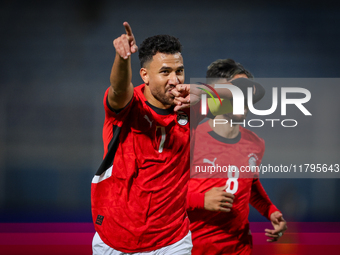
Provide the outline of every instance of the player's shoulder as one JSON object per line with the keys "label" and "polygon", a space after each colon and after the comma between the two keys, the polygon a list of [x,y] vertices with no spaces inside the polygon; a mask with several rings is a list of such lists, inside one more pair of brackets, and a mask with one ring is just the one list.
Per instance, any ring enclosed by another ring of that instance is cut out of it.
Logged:
{"label": "player's shoulder", "polygon": [[141,108],[143,106],[143,102],[147,101],[146,100],[145,95],[144,97],[144,92],[145,84],[142,84],[135,87],[134,88],[134,92],[130,102],[128,103],[136,106],[137,104],[138,108]]}
{"label": "player's shoulder", "polygon": [[140,84],[142,85],[139,85],[135,87],[134,86],[134,91],[132,99],[134,100],[132,101],[144,101],[146,100],[144,94],[144,90],[145,84]]}
{"label": "player's shoulder", "polygon": [[242,138],[245,139],[252,141],[257,144],[262,145],[266,144],[265,143],[264,139],[260,137],[255,133],[252,131],[241,126],[240,127],[240,131],[242,135]]}
{"label": "player's shoulder", "polygon": [[128,103],[123,108],[116,110],[118,109],[113,109],[110,105],[108,99],[108,95],[110,87],[109,86],[105,92],[103,102],[106,115],[109,119],[121,119],[126,117],[128,113],[138,111],[143,108],[143,102],[146,101],[143,92],[145,84],[143,84],[136,87],[134,87],[134,92],[132,97]]}
{"label": "player's shoulder", "polygon": [[139,93],[143,94],[145,86],[145,84],[141,84],[139,85],[134,87],[134,92],[136,93],[138,93],[141,94]]}

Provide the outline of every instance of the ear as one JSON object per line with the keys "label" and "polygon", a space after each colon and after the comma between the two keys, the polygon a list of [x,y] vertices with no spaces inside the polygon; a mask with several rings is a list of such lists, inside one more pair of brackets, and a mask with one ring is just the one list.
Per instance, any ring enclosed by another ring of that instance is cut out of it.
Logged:
{"label": "ear", "polygon": [[145,84],[148,85],[149,83],[149,79],[148,70],[145,68],[141,68],[140,71],[140,75]]}

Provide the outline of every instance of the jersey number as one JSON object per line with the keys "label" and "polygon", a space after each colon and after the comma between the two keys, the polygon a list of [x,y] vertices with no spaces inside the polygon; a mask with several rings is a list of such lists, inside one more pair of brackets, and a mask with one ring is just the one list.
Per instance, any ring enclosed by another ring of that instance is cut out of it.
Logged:
{"label": "jersey number", "polygon": [[159,153],[162,153],[163,152],[164,142],[165,144],[166,134],[165,127],[161,126],[157,126],[156,129],[156,135],[159,128],[161,131],[161,138],[158,150]]}
{"label": "jersey number", "polygon": [[238,170],[237,166],[230,166],[228,170],[228,179],[226,183],[228,186],[226,190],[226,192],[233,194],[235,194],[237,192],[238,188],[239,168]]}

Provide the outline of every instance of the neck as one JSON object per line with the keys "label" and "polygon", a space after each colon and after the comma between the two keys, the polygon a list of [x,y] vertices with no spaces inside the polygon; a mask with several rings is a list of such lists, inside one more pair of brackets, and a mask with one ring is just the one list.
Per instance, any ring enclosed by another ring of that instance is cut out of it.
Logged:
{"label": "neck", "polygon": [[[209,124],[213,131],[219,135],[226,138],[231,139],[235,138],[239,133],[239,126],[238,124],[230,126],[232,125],[228,124],[230,123],[230,121],[229,119],[227,124],[219,124],[214,126],[214,124],[213,119],[209,119]],[[215,117],[218,119],[222,119],[226,118],[222,115],[219,115]]]}

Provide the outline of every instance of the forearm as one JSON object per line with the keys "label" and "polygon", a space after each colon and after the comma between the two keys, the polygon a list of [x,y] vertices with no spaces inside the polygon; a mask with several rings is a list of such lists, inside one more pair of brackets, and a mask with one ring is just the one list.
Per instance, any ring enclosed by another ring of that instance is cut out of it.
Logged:
{"label": "forearm", "polygon": [[274,211],[279,211],[269,198],[263,187],[258,179],[254,179],[251,191],[250,204],[257,210],[265,217],[270,220],[270,216]]}
{"label": "forearm", "polygon": [[108,101],[110,105],[114,110],[118,110],[124,108],[130,101],[133,95],[133,86],[131,82],[132,77],[131,64],[131,54],[137,52],[138,48],[135,41],[130,25],[125,21],[123,24],[125,28],[126,34],[124,34],[114,40],[113,43],[116,53],[115,59],[111,70],[110,79],[111,84],[108,95]]}
{"label": "forearm", "polygon": [[111,71],[110,78],[111,87],[113,90],[114,94],[119,95],[117,94],[125,93],[130,88],[131,84],[132,75],[131,64],[131,56],[126,59],[122,58],[117,52],[115,58]]}
{"label": "forearm", "polygon": [[[214,97],[217,96],[221,99],[232,99],[236,97],[240,98],[243,97],[246,103],[247,96],[247,92],[248,88],[251,88],[253,92],[253,103],[257,102],[264,96],[265,90],[260,84],[244,78],[234,79],[230,84],[218,84],[209,84],[198,82],[198,84],[194,84],[183,86],[183,84],[179,85],[178,86],[177,90],[172,90],[172,94],[177,97],[175,103],[179,105],[177,109],[186,108],[190,106],[194,105],[199,102],[203,93],[206,93]],[[182,91],[184,91],[190,94],[190,103],[188,103],[188,97]],[[181,91],[184,95],[185,96],[181,95]],[[182,89],[179,87],[183,87]]]}

